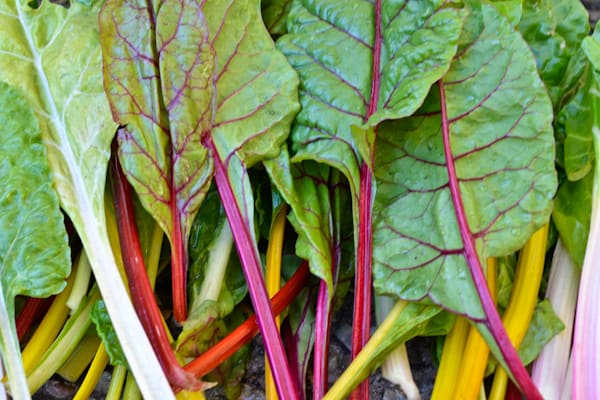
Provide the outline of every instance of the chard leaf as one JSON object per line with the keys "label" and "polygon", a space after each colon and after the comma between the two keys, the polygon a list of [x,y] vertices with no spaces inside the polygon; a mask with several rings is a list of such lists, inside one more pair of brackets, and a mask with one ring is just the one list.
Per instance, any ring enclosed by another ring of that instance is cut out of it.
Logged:
{"label": "chard leaf", "polygon": [[116,333],[112,324],[104,302],[102,300],[98,300],[93,306],[91,312],[90,317],[95,326],[97,334],[101,338],[110,360],[110,364],[114,366],[119,365],[128,367],[127,361],[117,337]]}
{"label": "chard leaf", "polygon": [[287,33],[287,18],[293,2],[292,0],[263,0],[261,3],[262,18],[269,32],[273,35],[281,35]]}
{"label": "chard leaf", "polygon": [[[553,161],[554,145],[550,123],[552,115],[547,96],[536,72],[534,62],[523,40],[492,7],[483,7],[483,27],[475,42],[455,59],[449,72],[444,78],[453,154],[470,231],[476,241],[481,258],[506,255],[519,249],[533,232],[547,221],[556,184]],[[422,109],[414,117],[382,125],[379,132],[375,175],[378,187],[375,205],[375,285],[380,292],[394,294],[413,300],[429,296],[435,302],[475,318],[482,316],[462,252],[463,248],[450,195],[440,127],[440,99],[434,91]]]}
{"label": "chard leaf", "polygon": [[204,8],[209,28],[211,42],[216,51],[217,63],[214,80],[216,89],[216,112],[211,132],[204,137],[204,141],[215,160],[215,182],[229,221],[261,332],[279,395],[284,397],[291,392],[284,384],[291,382],[288,364],[271,309],[264,282],[255,234],[254,217],[254,203],[247,169],[256,163],[278,155],[288,135],[291,123],[298,109],[297,96],[297,77],[283,55],[278,52],[264,26],[255,22],[260,19],[260,5],[258,0],[232,1],[223,1],[206,2]]}
{"label": "chard leaf", "polygon": [[299,236],[296,245],[296,252],[298,256],[308,261],[313,273],[330,284],[329,293],[333,295],[333,256],[332,252],[333,236],[330,225],[331,215],[331,207],[328,183],[329,167],[309,161],[294,163],[290,162],[288,152],[284,149],[277,159],[269,160],[265,164],[273,182],[292,209],[289,219]]}
{"label": "chard leaf", "polygon": [[581,268],[583,264],[589,233],[591,220],[592,198],[593,183],[594,179],[593,173],[589,173],[583,178],[575,182],[567,181],[562,182],[558,190],[554,203],[554,207],[552,213],[552,219],[560,235],[561,240],[575,264]]}
{"label": "chard leaf", "polygon": [[526,333],[519,347],[519,355],[525,365],[530,363],[535,360],[546,343],[563,330],[565,326],[553,309],[549,300],[545,299],[537,304],[532,320]]}
{"label": "chard leaf", "polygon": [[[338,168],[348,179],[354,199],[353,220],[358,223],[358,199],[361,157],[370,163],[374,134],[373,127],[383,119],[408,116],[419,107],[432,84],[444,74],[454,53],[464,14],[459,10],[444,6],[442,1],[413,1],[373,3],[356,1],[305,1],[295,2],[288,18],[289,33],[278,40],[278,45],[298,72],[301,79],[301,110],[292,131],[293,164],[304,160],[312,160]],[[314,225],[306,209],[318,205],[313,202],[300,207],[292,207],[295,217],[302,222],[309,245],[326,257],[318,264],[310,264],[314,273],[325,279],[330,289],[333,285],[326,271],[328,264],[324,263],[329,256],[324,238],[314,234],[319,229],[328,230],[328,224],[321,228]],[[376,40],[375,30],[381,31]]]}
{"label": "chard leaf", "polygon": [[210,183],[212,168],[207,150],[201,143],[201,135],[210,129],[213,103],[213,86],[214,52],[208,40],[208,29],[199,2],[169,0],[158,3],[132,0],[124,3],[120,1],[107,1],[100,16],[106,87],[114,118],[124,128],[119,130],[119,157],[127,178],[135,189],[143,205],[164,230],[171,244],[172,254],[174,310],[176,319],[181,321],[186,319],[185,279],[187,268],[187,241],[193,219]]}
{"label": "chard leaf", "polygon": [[572,59],[568,67],[567,74],[578,74],[577,79],[568,89],[569,93],[562,98],[560,110],[556,116],[555,124],[556,136],[562,146],[557,160],[565,170],[568,179],[572,181],[581,179],[591,171],[593,161],[592,128],[593,124],[590,101],[587,95],[593,81],[593,77],[582,49]]}
{"label": "chard leaf", "polygon": [[[467,37],[477,38],[458,54],[443,81],[445,99],[434,92],[416,116],[380,127],[375,173],[378,187],[375,205],[374,248],[374,286],[379,293],[394,295],[411,301],[428,297],[434,302],[490,327],[500,320],[482,286],[475,286],[474,279],[483,279],[481,269],[474,266],[478,259],[509,254],[522,247],[531,234],[548,220],[557,183],[554,165],[554,144],[551,126],[552,107],[536,69],[535,61],[522,38],[492,6],[483,5],[481,11],[469,15],[480,21],[466,25],[479,31],[465,33]],[[442,135],[448,129],[452,159],[446,160]],[[447,112],[446,120],[440,116],[444,105]],[[455,166],[455,181],[448,179]],[[452,184],[456,184],[457,193],[451,196]],[[460,201],[463,207],[454,208]],[[502,333],[499,327],[494,335]],[[473,257],[468,263],[466,257]]]}
{"label": "chard leaf", "polygon": [[110,143],[116,127],[110,118],[110,113],[102,85],[101,52],[97,27],[98,4],[88,7],[74,2],[69,9],[45,1],[36,9],[31,9],[25,0],[14,0],[0,3],[0,75],[0,79],[16,86],[24,93],[32,107],[39,122],[60,204],[72,221],[82,241],[120,340],[128,344],[124,349],[142,392],[167,399],[172,397],[172,393],[134,311],[118,272],[107,234],[104,213],[104,196],[106,169],[110,151]]}
{"label": "chard leaf", "polygon": [[570,59],[579,47],[582,40],[590,32],[589,17],[584,5],[578,0],[532,0],[523,2],[523,14],[518,29],[528,43],[537,59],[537,63],[541,78],[545,83],[554,106],[557,106],[561,99],[564,89],[561,83]]}
{"label": "chard leaf", "polygon": [[70,272],[70,254],[67,235],[57,196],[52,186],[52,178],[38,122],[28,102],[20,92],[0,81],[0,122],[3,138],[0,148],[0,180],[4,183],[0,196],[0,281],[0,352],[8,378],[12,396],[16,398],[29,398],[15,325],[15,296],[20,295],[46,297],[61,291]]}

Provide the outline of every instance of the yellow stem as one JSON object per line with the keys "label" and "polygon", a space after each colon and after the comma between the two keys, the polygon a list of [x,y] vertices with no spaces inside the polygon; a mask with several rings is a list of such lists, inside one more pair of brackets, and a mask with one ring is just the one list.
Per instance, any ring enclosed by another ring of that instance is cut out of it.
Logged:
{"label": "yellow stem", "polygon": [[111,380],[106,397],[106,400],[120,400],[126,376],[127,376],[127,368],[121,365],[114,366]]}
{"label": "yellow stem", "polygon": [[47,313],[22,352],[23,363],[26,374],[30,373],[53,342],[69,315],[70,309],[66,304],[71,292],[76,273],[76,267],[74,267],[69,277],[65,288],[54,300]]}
{"label": "yellow stem", "polygon": [[100,343],[93,360],[80,387],[72,400],[84,400],[89,399],[101,376],[108,363],[108,354],[107,354],[103,343]]}
{"label": "yellow stem", "polygon": [[[476,400],[480,395],[482,384],[489,355],[489,348],[475,326],[470,326],[468,335],[460,368],[458,369],[463,372],[458,376],[453,398],[463,400]],[[487,260],[487,277],[488,287],[494,301],[496,300],[497,284],[497,261],[494,257]]]}
{"label": "yellow stem", "polygon": [[459,369],[469,328],[469,323],[467,319],[463,317],[457,317],[456,321],[452,329],[446,338],[444,344],[441,358],[432,393],[431,400],[439,400],[448,399],[448,395],[454,392],[456,381],[459,375]]}
{"label": "yellow stem", "polygon": [[[272,224],[267,251],[266,270],[266,287],[270,298],[279,291],[281,283],[281,269],[282,253],[287,211],[287,206],[283,205],[279,210]],[[271,372],[270,365],[267,358],[265,356],[265,396],[266,400],[277,400],[278,397],[273,377]],[[276,323],[278,330],[280,325],[280,319],[277,315]]]}
{"label": "yellow stem", "polygon": [[408,303],[401,300],[397,302],[365,346],[358,355],[329,390],[323,398],[323,400],[331,400],[346,399],[354,387],[350,385],[357,380],[354,378],[360,376],[368,365],[371,358],[371,354],[375,353],[379,346],[387,340],[387,336],[392,329],[406,307]]}
{"label": "yellow stem", "polygon": [[[530,324],[538,298],[537,297],[543,272],[548,231],[547,224],[533,234],[520,252],[513,286],[509,303],[503,317],[503,324],[514,347],[518,348]],[[504,399],[508,379],[502,367],[497,367],[489,399],[494,400],[500,400]]]}
{"label": "yellow stem", "polygon": [[90,364],[92,362],[98,347],[100,345],[101,341],[96,334],[88,334],[82,338],[80,342],[67,359],[56,372],[62,377],[71,382],[77,382],[85,370]]}

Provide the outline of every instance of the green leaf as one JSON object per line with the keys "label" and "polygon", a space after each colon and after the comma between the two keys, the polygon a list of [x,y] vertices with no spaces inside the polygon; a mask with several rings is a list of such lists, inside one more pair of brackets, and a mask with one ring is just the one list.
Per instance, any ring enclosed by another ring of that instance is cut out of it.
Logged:
{"label": "green leaf", "polygon": [[129,344],[125,351],[143,393],[158,393],[170,398],[172,393],[132,307],[117,269],[107,236],[104,213],[104,196],[106,169],[111,141],[116,127],[111,118],[102,83],[101,52],[97,27],[98,4],[88,8],[76,2],[68,9],[45,1],[35,10],[29,7],[26,0],[13,0],[0,3],[0,75],[0,79],[16,86],[24,93],[32,107],[39,122],[60,204],[73,222],[86,250],[93,270],[120,338]]}
{"label": "green leaf", "polygon": [[[171,243],[174,281],[185,276],[187,264],[187,240],[194,217],[208,188],[212,174],[212,164],[207,151],[201,142],[201,135],[210,129],[214,97],[213,88],[214,52],[208,38],[208,28],[199,3],[168,0],[157,5],[143,1],[108,1],[100,16],[104,67],[107,92],[115,121],[125,128],[119,130],[119,158],[127,178],[135,189],[143,205],[164,230]],[[175,304],[176,318],[186,317],[178,314],[185,304]]]}
{"label": "green leaf", "polygon": [[[308,159],[339,169],[348,179],[354,201],[353,218],[358,225],[358,200],[360,157],[370,162],[373,142],[368,140],[373,131],[370,127],[359,129],[369,116],[369,100],[372,87],[376,81],[382,88],[374,110],[380,111],[368,123],[373,126],[383,119],[409,115],[421,104],[431,84],[443,75],[454,52],[463,16],[458,10],[440,7],[441,2],[412,2],[405,8],[399,4],[385,3],[382,12],[384,25],[381,58],[374,61],[375,6],[371,3],[339,1],[304,1],[294,3],[288,22],[290,33],[278,40],[278,45],[301,76],[301,109],[292,130],[292,166]],[[333,286],[331,271],[331,237],[325,187],[317,169],[307,175],[303,175],[307,165],[291,167],[286,153],[269,169],[273,180],[292,208],[292,221],[302,240],[297,249],[310,254],[298,254],[310,261],[311,271],[326,281],[331,293]],[[380,62],[380,72],[372,79],[371,72],[373,62]]]}
{"label": "green leaf", "polygon": [[579,0],[531,0],[523,2],[523,14],[518,28],[536,56],[538,68],[542,79],[546,85],[554,106],[558,105],[564,90],[561,83],[570,59],[573,55],[584,37],[588,35],[590,29],[588,12]]}
{"label": "green leaf", "polygon": [[552,217],[554,223],[560,235],[561,240],[575,264],[580,268],[582,267],[588,240],[591,218],[593,182],[594,180],[593,173],[590,173],[577,182],[565,181],[560,185],[555,199]]}
{"label": "green leaf", "polygon": [[93,306],[90,315],[91,319],[95,326],[98,334],[101,338],[110,360],[110,364],[114,366],[119,365],[126,367],[128,367],[127,360],[124,354],[115,331],[112,324],[104,302],[101,300],[97,300]]}
{"label": "green leaf", "polygon": [[287,18],[293,2],[292,0],[262,0],[261,5],[262,17],[267,28],[271,35],[281,35],[287,33]]}
{"label": "green leaf", "polygon": [[591,171],[593,162],[592,129],[593,123],[592,119],[591,106],[588,94],[593,81],[593,77],[583,50],[579,50],[572,58],[567,69],[566,75],[575,75],[568,80],[578,78],[568,88],[568,94],[562,98],[560,111],[556,114],[555,122],[556,136],[562,147],[557,160],[565,170],[568,179],[574,181],[582,178]]}
{"label": "green leaf", "polygon": [[216,112],[212,129],[212,138],[227,170],[228,179],[233,189],[247,226],[254,232],[253,201],[246,169],[260,161],[278,156],[289,132],[289,127],[298,109],[297,96],[297,77],[285,58],[276,48],[264,26],[255,23],[260,17],[259,2],[255,0],[235,1],[223,1],[207,2],[204,8],[211,34],[211,42],[216,51],[218,63],[215,74],[216,94]]}
{"label": "green leaf", "polygon": [[[376,26],[376,8],[373,3],[357,1],[332,1],[307,0],[294,3],[288,21],[289,33],[279,40],[278,45],[299,73],[301,80],[301,109],[292,133],[293,150],[293,162],[309,159],[328,164],[342,171],[349,181],[354,196],[358,195],[360,155],[368,150],[358,152],[351,130],[351,125],[361,126],[368,120],[368,127],[372,127],[385,119],[406,117],[411,114],[420,106],[431,85],[445,73],[454,54],[464,15],[460,10],[449,7],[442,1],[383,2],[381,9],[381,26]],[[381,55],[375,59],[375,28],[382,29]],[[378,98],[371,100],[372,86],[380,87]],[[379,65],[379,71],[372,77],[373,64]]]}
{"label": "green leaf", "polygon": [[[556,188],[554,164],[554,143],[551,127],[552,109],[544,87],[537,74],[535,62],[522,38],[494,8],[483,5],[481,14],[473,13],[470,18],[478,18],[481,22],[468,25],[474,27],[481,26],[480,32],[466,32],[466,36],[478,38],[457,56],[444,80],[452,149],[467,221],[481,259],[509,254],[520,248],[536,229],[547,222]],[[463,254],[463,245],[450,195],[440,125],[440,101],[435,91],[415,117],[382,125],[379,132],[375,174],[378,188],[375,204],[374,225],[374,286],[379,293],[395,295],[408,300],[417,300],[427,296],[435,303],[473,318],[483,318],[482,309]]]}
{"label": "green leaf", "polygon": [[58,293],[64,288],[66,279],[70,272],[70,254],[66,232],[56,193],[53,188],[50,170],[38,122],[28,102],[20,92],[0,81],[0,124],[3,139],[0,148],[0,179],[3,183],[3,188],[0,192],[0,275],[0,351],[9,380],[13,396],[29,396],[22,363],[15,325],[15,297],[20,294],[35,297],[45,297]]}
{"label": "green leaf", "polygon": [[545,344],[564,329],[564,324],[555,313],[549,300],[545,299],[537,304],[532,320],[520,346],[518,352],[521,359],[525,365],[531,363],[539,354]]}
{"label": "green leaf", "polygon": [[332,253],[333,233],[330,228],[331,210],[328,182],[330,168],[324,165],[308,161],[300,163],[290,163],[288,152],[284,149],[277,159],[271,160],[265,163],[272,180],[286,202],[291,208],[290,221],[299,236],[296,245],[296,252],[298,256],[308,261],[312,272],[328,283],[329,293],[333,293],[333,278],[332,271],[333,257]]}

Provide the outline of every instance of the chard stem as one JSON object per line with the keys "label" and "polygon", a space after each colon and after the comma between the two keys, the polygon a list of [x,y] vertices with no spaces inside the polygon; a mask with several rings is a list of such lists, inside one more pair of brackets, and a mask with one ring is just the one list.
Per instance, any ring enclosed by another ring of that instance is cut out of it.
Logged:
{"label": "chard stem", "polygon": [[482,305],[485,317],[482,323],[488,328],[498,347],[519,388],[527,398],[531,400],[542,399],[541,395],[531,380],[527,371],[523,365],[504,328],[500,317],[495,306],[494,301],[488,289],[486,281],[476,249],[473,237],[469,227],[459,187],[459,183],[451,148],[449,122],[447,115],[444,85],[440,80],[439,87],[441,108],[442,130],[448,177],[450,191],[464,248],[463,252]]}
{"label": "chard stem", "polygon": [[47,298],[40,298],[28,297],[23,307],[16,320],[16,329],[19,340],[23,339],[25,335],[30,329],[35,321],[41,319],[43,315],[47,314],[49,308],[51,304],[56,296],[51,296]]}
{"label": "chard stem", "polygon": [[468,336],[469,324],[467,319],[459,316],[456,320],[452,329],[445,339],[441,358],[431,398],[433,400],[442,400],[447,398],[450,393],[454,393],[457,381],[460,374],[460,369],[456,367],[461,365],[466,341]]}
{"label": "chard stem", "polygon": [[[372,174],[369,165],[373,165],[373,160],[363,160],[360,176],[359,211],[357,261],[355,277],[355,293],[351,355],[353,359],[358,355],[369,339],[370,329],[372,279],[371,275],[372,265],[372,205],[373,201]],[[364,123],[377,111],[379,102],[381,78],[380,67],[383,37],[382,32],[382,0],[375,0],[375,25],[373,53],[371,76],[371,87],[369,105]],[[351,400],[369,400],[369,384],[368,379],[361,383],[357,390],[351,394]]]}
{"label": "chard stem", "polygon": [[271,366],[279,397],[283,400],[298,399],[298,391],[294,386],[293,381],[281,338],[279,334],[265,285],[259,254],[250,231],[250,227],[246,226],[224,164],[210,135],[204,137],[204,143],[211,153],[214,159],[215,169],[214,179],[226,213],[235,241],[238,253],[242,266],[253,306],[257,316],[258,325],[263,337],[264,348]]}
{"label": "chard stem", "polygon": [[[255,315],[250,317],[242,324],[235,329],[227,336],[214,346],[209,349],[197,358],[186,365],[185,370],[190,372],[199,378],[207,374],[232,355],[244,345],[250,341],[258,331],[257,319]],[[308,264],[304,262],[278,293],[272,298],[272,309],[275,314],[279,314],[285,309],[304,287],[306,281],[310,275]]]}
{"label": "chard stem", "polygon": [[[458,399],[477,399],[480,394],[487,365],[489,356],[489,347],[475,326],[470,326],[464,350],[464,354],[459,370],[470,372],[459,374],[454,393],[454,397]],[[496,300],[497,284],[497,262],[496,258],[489,258],[487,261],[487,277],[488,287],[494,301]]]}
{"label": "chard stem", "polygon": [[[277,212],[273,223],[272,223],[267,251],[266,272],[266,285],[269,297],[274,295],[280,290],[281,280],[281,269],[283,245],[286,220],[288,207],[284,204]],[[265,357],[265,394],[266,400],[277,400],[276,388],[268,359]],[[277,315],[275,321],[279,331],[280,326],[280,319]]]}
{"label": "chard stem", "polygon": [[122,255],[132,300],[139,318],[149,339],[153,346],[154,351],[169,382],[177,389],[203,390],[203,383],[197,380],[180,366],[171,347],[168,335],[147,274],[136,226],[130,185],[127,181],[116,157],[112,157],[110,165],[113,178],[113,191]]}
{"label": "chard stem", "polygon": [[68,317],[70,309],[66,304],[74,284],[75,276],[77,272],[76,265],[67,280],[67,284],[64,290],[60,294],[56,296],[46,315],[43,319],[27,344],[21,354],[25,371],[29,374],[34,368],[48,349],[60,331]]}
{"label": "chard stem", "polygon": [[108,363],[109,359],[103,343],[100,343],[92,362],[81,385],[74,396],[73,400],[84,400],[89,399],[94,389],[97,385],[100,379],[102,374]]}

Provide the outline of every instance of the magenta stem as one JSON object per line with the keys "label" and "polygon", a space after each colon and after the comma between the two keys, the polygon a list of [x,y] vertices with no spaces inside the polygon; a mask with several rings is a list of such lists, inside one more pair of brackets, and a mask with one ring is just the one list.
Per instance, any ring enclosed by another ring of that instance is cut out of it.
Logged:
{"label": "magenta stem", "polygon": [[215,182],[223,204],[233,235],[248,287],[251,299],[256,315],[259,328],[262,335],[265,349],[268,358],[278,394],[281,400],[298,400],[298,391],[294,386],[281,338],[278,331],[266,288],[263,275],[258,251],[249,230],[245,224],[227,174],[225,166],[219,155],[211,136],[207,134],[203,139],[204,144],[213,155],[215,167]]}
{"label": "magenta stem", "polygon": [[482,322],[490,331],[505,361],[522,393],[530,400],[543,399],[522,363],[505,330],[488,288],[487,283],[475,246],[473,237],[469,228],[460,190],[454,161],[451,149],[449,122],[446,107],[444,84],[440,81],[439,86],[443,140],[451,195],[464,248],[464,254],[486,317]]}

